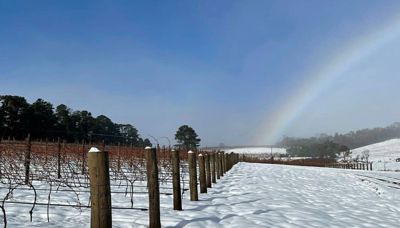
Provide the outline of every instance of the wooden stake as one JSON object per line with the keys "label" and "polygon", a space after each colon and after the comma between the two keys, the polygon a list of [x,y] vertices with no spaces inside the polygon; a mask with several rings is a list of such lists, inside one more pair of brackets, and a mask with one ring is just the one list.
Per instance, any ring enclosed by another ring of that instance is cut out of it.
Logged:
{"label": "wooden stake", "polygon": [[60,138],[58,138],[57,153],[57,178],[60,179],[61,177],[61,145]]}
{"label": "wooden stake", "polygon": [[82,140],[82,170],[81,172],[83,176],[85,174],[86,164],[86,160],[85,162],[86,157],[85,146],[85,140]]}
{"label": "wooden stake", "polygon": [[110,185],[109,170],[109,157],[108,152],[100,151],[96,148],[91,148],[88,154],[88,161],[90,182],[91,200],[91,228],[112,228],[112,220],[111,197]]}
{"label": "wooden stake", "polygon": [[212,187],[211,178],[211,171],[210,156],[211,154],[209,153],[205,153],[205,163],[206,173],[207,187],[210,188]]}
{"label": "wooden stake", "polygon": [[211,171],[211,175],[212,183],[216,183],[216,168],[215,163],[216,165],[215,160],[215,154],[213,151],[210,155]]}
{"label": "wooden stake", "polygon": [[221,168],[220,165],[220,155],[217,151],[215,154],[215,162],[217,179],[220,179]]}
{"label": "wooden stake", "polygon": [[196,157],[194,152],[190,151],[188,153],[189,177],[189,181],[190,193],[190,200],[193,201],[198,201],[197,179],[197,172]]}
{"label": "wooden stake", "polygon": [[26,143],[25,160],[25,184],[28,185],[29,183],[30,166],[31,158],[31,138],[29,133],[26,139]]}
{"label": "wooden stake", "polygon": [[180,166],[179,151],[173,150],[172,151],[172,166],[173,186],[173,201],[174,201],[173,205],[173,209],[176,210],[182,210],[181,192],[180,179]]}
{"label": "wooden stake", "polygon": [[206,173],[205,170],[205,156],[204,158],[203,154],[199,154],[198,159],[199,157],[199,173],[200,189],[200,193],[207,193]]}
{"label": "wooden stake", "polygon": [[148,189],[149,199],[149,228],[161,228],[160,213],[160,198],[159,187],[158,176],[157,155],[157,151],[155,148],[147,147],[146,146],[147,170]]}

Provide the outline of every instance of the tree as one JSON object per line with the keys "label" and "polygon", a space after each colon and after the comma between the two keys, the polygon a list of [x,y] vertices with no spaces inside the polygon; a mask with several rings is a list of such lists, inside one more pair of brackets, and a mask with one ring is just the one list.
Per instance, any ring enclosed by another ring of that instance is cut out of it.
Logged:
{"label": "tree", "polygon": [[30,124],[32,136],[36,138],[44,138],[50,133],[47,131],[51,131],[55,128],[57,120],[53,110],[53,106],[52,104],[41,99],[37,99],[30,107]]}
{"label": "tree", "polygon": [[17,138],[24,138],[30,129],[29,122],[29,105],[24,97],[7,95],[3,95],[5,96],[0,96],[0,101],[1,105],[0,107],[0,111],[2,118],[2,133],[5,137],[7,135],[9,136],[13,136]]}
{"label": "tree", "polygon": [[111,119],[104,115],[93,117],[89,111],[74,111],[63,104],[57,106],[55,111],[52,104],[42,99],[37,99],[34,103],[29,104],[24,97],[8,95],[0,95],[0,137],[9,137],[18,139],[22,139],[26,137],[29,132],[34,139],[54,139],[59,137],[70,142],[84,140],[98,142],[104,141],[115,144],[119,143],[130,144],[134,146],[151,145],[148,139],[143,140],[139,135],[138,130],[133,126],[129,124],[120,124],[114,123]]}
{"label": "tree", "polygon": [[81,140],[83,139],[88,140],[89,138],[89,132],[92,132],[92,129],[94,125],[94,119],[91,114],[91,113],[85,110],[81,111],[76,111],[72,113],[71,118],[71,122],[73,129],[72,127],[74,134],[74,139],[77,140]]}
{"label": "tree", "polygon": [[140,142],[141,143],[143,144],[144,143],[139,141],[140,138],[138,132],[138,131],[135,127],[130,124],[119,124],[117,125],[118,129],[120,136],[121,134],[122,142],[129,145],[130,144],[134,145],[135,146],[141,146]]}
{"label": "tree", "polygon": [[148,138],[147,138],[143,140],[144,147],[149,147],[147,146],[152,147],[152,144]]}
{"label": "tree", "polygon": [[68,138],[69,139],[71,135],[71,129],[73,129],[73,127],[71,123],[71,109],[66,106],[67,105],[61,104],[56,107],[55,115],[57,120],[56,127],[59,133],[58,136],[60,136],[64,138]]}
{"label": "tree", "polygon": [[179,148],[188,150],[192,150],[196,149],[199,145],[200,141],[201,141],[194,129],[188,126],[189,125],[184,125],[180,127],[179,128],[175,135],[175,140],[176,138],[178,144],[177,145]]}
{"label": "tree", "polygon": [[368,150],[364,150],[363,152],[362,150],[362,155],[361,159],[364,160],[365,158],[367,164],[368,162],[368,160],[370,155],[370,151]]}
{"label": "tree", "polygon": [[343,152],[343,160],[346,161],[349,156],[350,158],[351,152],[350,150],[347,146],[341,145],[339,150],[340,150],[342,154]]}

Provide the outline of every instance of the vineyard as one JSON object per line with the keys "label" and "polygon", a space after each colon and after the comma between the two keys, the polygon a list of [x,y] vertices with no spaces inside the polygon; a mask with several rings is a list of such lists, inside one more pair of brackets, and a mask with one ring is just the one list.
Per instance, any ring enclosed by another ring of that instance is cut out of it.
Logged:
{"label": "vineyard", "polygon": [[[80,213],[85,210],[90,210],[91,205],[90,192],[90,180],[88,166],[88,150],[92,147],[97,147],[109,152],[109,162],[110,186],[112,198],[112,210],[125,210],[140,211],[146,213],[149,209],[149,202],[146,169],[145,149],[114,145],[91,145],[66,143],[61,141],[55,142],[41,142],[2,140],[0,144],[0,198],[0,206],[2,213],[4,227],[18,221],[24,223],[36,221],[41,223],[55,220],[59,222],[63,220],[59,213],[60,209],[67,212]],[[171,148],[157,147],[157,154],[158,177],[160,197],[169,197],[173,194]],[[180,197],[188,197],[186,193],[189,189],[189,181],[187,157],[188,153],[181,150],[179,154],[180,166]]]}

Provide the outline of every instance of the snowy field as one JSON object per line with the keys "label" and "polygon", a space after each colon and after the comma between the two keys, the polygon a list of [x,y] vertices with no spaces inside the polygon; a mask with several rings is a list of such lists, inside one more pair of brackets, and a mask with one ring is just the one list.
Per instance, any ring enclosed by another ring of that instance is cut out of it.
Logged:
{"label": "snowy field", "polygon": [[374,144],[359,148],[351,150],[352,153],[351,156],[353,159],[357,158],[361,159],[365,153],[370,154],[368,160],[373,162],[373,170],[381,170],[400,171],[400,162],[396,162],[396,158],[400,158],[400,139],[394,139],[388,140],[383,142]]}
{"label": "snowy field", "polygon": [[[172,211],[172,195],[161,195],[161,221],[164,227],[339,227],[398,227],[398,220],[400,216],[400,173],[390,172],[378,172],[322,168],[242,163],[235,165],[207,194],[200,194],[199,202],[190,202],[186,193],[183,202],[183,211]],[[79,209],[58,207],[50,208],[50,223],[47,223],[46,206],[39,206],[34,210],[33,223],[29,222],[29,212],[31,205],[25,207],[20,205],[16,206],[6,203],[6,209],[8,213],[9,227],[89,227],[90,217],[90,210],[86,208]],[[145,227],[148,223],[148,211],[113,209],[113,226],[118,227]],[[130,205],[129,195],[121,194],[113,194],[113,207]],[[72,193],[62,192],[53,196],[53,202],[67,203],[77,197]],[[147,207],[147,195],[140,196],[136,195],[133,199],[135,207]],[[30,195],[16,195],[15,197],[28,201],[33,200]],[[86,194],[81,192],[81,202],[85,201]]]}

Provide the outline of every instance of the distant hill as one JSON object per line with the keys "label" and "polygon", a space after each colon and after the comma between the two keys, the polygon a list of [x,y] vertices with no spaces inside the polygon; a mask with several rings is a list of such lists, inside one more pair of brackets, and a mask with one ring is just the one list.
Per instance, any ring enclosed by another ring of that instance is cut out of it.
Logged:
{"label": "distant hill", "polygon": [[319,137],[303,138],[286,137],[276,145],[283,147],[288,147],[300,145],[304,145],[316,143],[321,143],[325,141],[331,141],[338,144],[346,146],[351,149],[357,148],[392,139],[396,138],[400,138],[400,123],[397,122],[383,128],[381,127],[370,129],[363,129],[342,134],[337,133],[333,135],[321,134]]}
{"label": "distant hill", "polygon": [[393,139],[381,142],[358,148],[351,150],[351,158],[361,160],[361,159],[366,160],[365,155],[368,155],[368,161],[373,162],[374,170],[400,170],[400,162],[396,162],[396,158],[400,158],[400,138],[396,138],[398,139]]}

